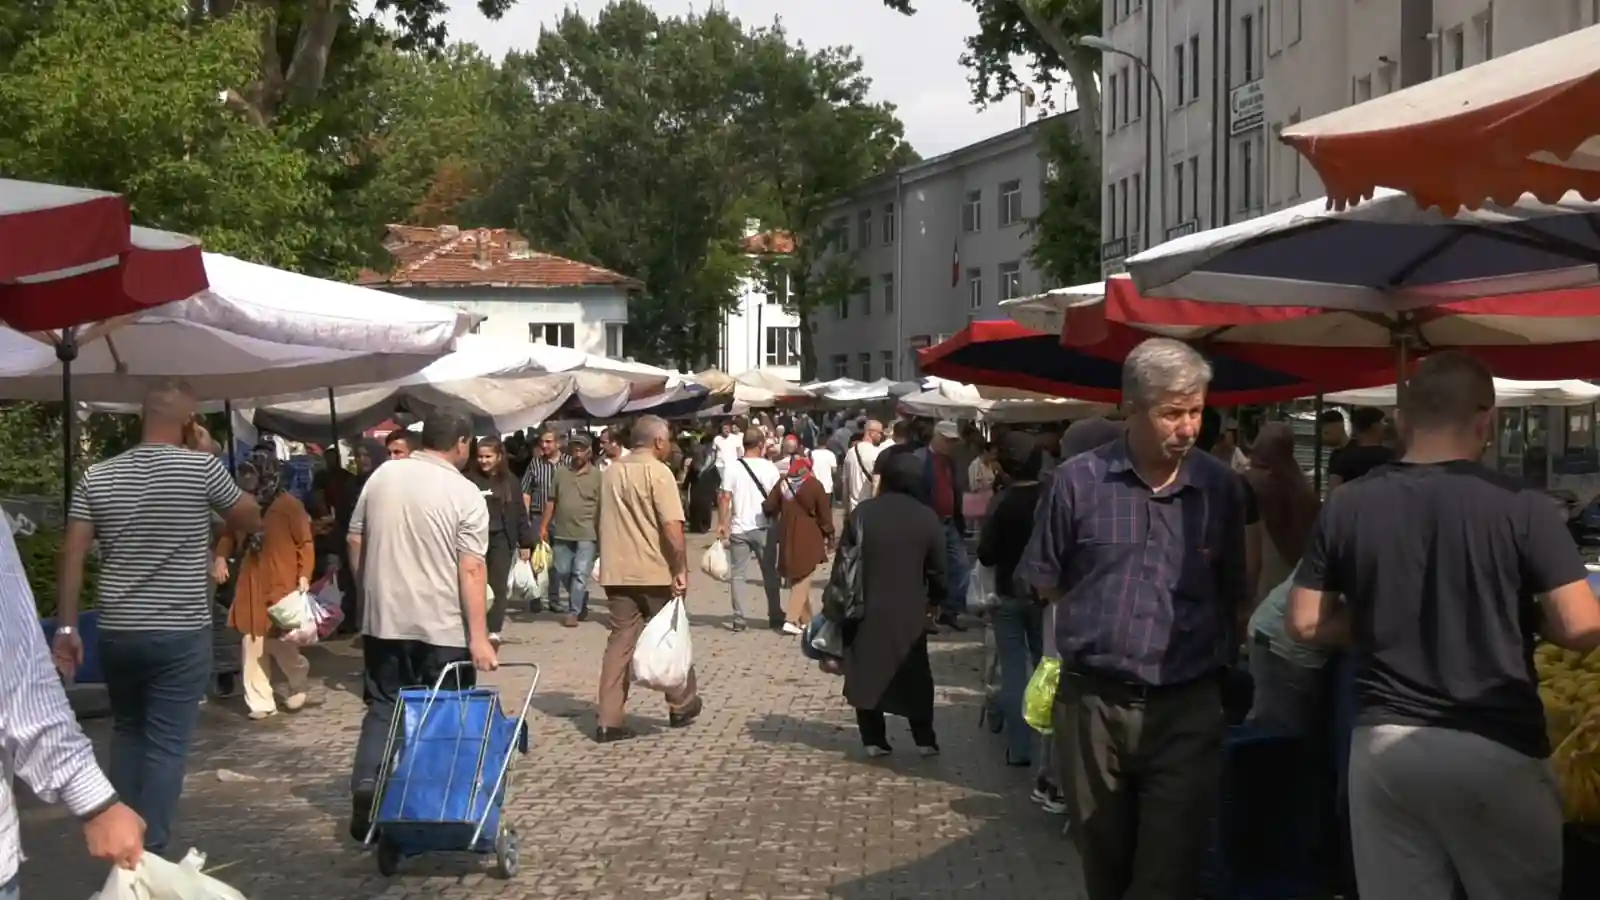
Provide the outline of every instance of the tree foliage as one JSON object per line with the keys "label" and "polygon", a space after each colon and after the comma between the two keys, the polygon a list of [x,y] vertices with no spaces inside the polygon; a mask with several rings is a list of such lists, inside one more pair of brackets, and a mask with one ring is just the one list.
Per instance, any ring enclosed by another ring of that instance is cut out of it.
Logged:
{"label": "tree foliage", "polygon": [[1047,173],[1042,189],[1042,199],[1039,215],[1029,223],[1029,231],[1035,240],[1029,254],[1033,263],[1058,285],[1078,285],[1100,279],[1101,225],[1101,197],[1099,172],[1083,146],[1081,138],[1065,119],[1058,118],[1045,125]]}
{"label": "tree foliage", "polygon": [[[979,32],[967,38],[962,61],[969,69],[974,100],[980,104],[995,102],[1015,92],[1022,86],[1015,72],[1018,65],[1026,66],[1033,83],[1047,87],[1057,84],[1065,73],[1075,91],[1079,107],[1086,114],[1078,123],[1086,135],[1098,133],[1101,116],[1100,86],[1098,80],[1102,53],[1077,45],[1076,38],[1102,33],[1102,0],[966,0],[978,14]],[[915,0],[880,0],[885,6],[908,15],[916,13]],[[1093,157],[1098,159],[1098,146],[1093,146]]]}

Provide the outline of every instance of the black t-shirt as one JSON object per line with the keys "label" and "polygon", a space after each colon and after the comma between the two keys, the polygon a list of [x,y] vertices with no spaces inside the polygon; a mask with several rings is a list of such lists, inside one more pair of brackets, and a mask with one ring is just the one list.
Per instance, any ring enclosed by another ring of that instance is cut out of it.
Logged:
{"label": "black t-shirt", "polygon": [[1020,598],[1029,596],[1028,585],[1013,583],[1013,574],[1032,536],[1036,509],[1042,488],[1038,483],[1016,485],[1002,490],[996,497],[987,513],[979,538],[977,553],[980,564],[994,568],[995,591],[1002,596]]}
{"label": "black t-shirt", "polygon": [[879,477],[883,474],[887,461],[900,454],[916,452],[916,446],[910,443],[896,443],[882,449],[876,458],[873,465],[873,475]]}
{"label": "black t-shirt", "polygon": [[1391,448],[1381,445],[1352,445],[1346,445],[1329,458],[1328,474],[1339,478],[1342,483],[1350,483],[1378,467],[1395,461],[1395,453]]}
{"label": "black t-shirt", "polygon": [[1441,727],[1477,734],[1535,758],[1547,757],[1550,751],[1532,658],[1540,611],[1534,596],[1587,577],[1585,566],[1556,509],[1542,493],[1469,461],[1435,464],[1390,464],[1332,493],[1323,507],[1294,579],[1299,586],[1343,595],[1351,610],[1354,651],[1364,662],[1357,679],[1360,725],[1397,724]]}

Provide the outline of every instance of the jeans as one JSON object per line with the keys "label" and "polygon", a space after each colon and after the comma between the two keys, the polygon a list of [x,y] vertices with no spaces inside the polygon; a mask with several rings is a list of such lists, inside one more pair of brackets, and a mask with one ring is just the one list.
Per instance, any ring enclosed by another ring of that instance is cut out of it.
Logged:
{"label": "jeans", "polygon": [[455,662],[467,662],[466,666],[458,666],[444,684],[444,689],[458,689],[457,674],[460,689],[474,687],[476,675],[467,648],[435,646],[421,641],[383,639],[366,636],[362,642],[363,660],[363,698],[366,704],[352,766],[351,792],[359,798],[375,789],[385,763],[385,752],[400,690],[420,686],[432,687],[448,664]]}
{"label": "jeans", "polygon": [[552,564],[553,571],[550,588],[550,599],[553,606],[558,597],[560,588],[565,584],[569,595],[568,611],[575,616],[586,611],[588,582],[596,558],[597,541],[554,539],[551,543],[553,559]]}
{"label": "jeans", "polygon": [[766,596],[769,626],[779,627],[786,619],[779,595],[779,581],[777,573],[777,542],[769,527],[757,530],[731,534],[728,544],[730,563],[729,582],[734,625],[743,625],[747,619],[743,601],[743,593],[747,588],[745,572],[749,562],[753,556],[758,563]]}
{"label": "jeans", "polygon": [[120,798],[146,821],[145,849],[158,854],[165,851],[182,792],[191,739],[196,728],[213,661],[212,631],[208,628],[188,631],[101,631],[99,645],[113,722],[109,777]]}
{"label": "jeans", "polygon": [[966,550],[965,535],[954,519],[945,520],[944,527],[946,554],[946,578],[949,591],[941,608],[944,614],[958,616],[966,611],[969,582],[971,572]]}
{"label": "jeans", "polygon": [[0,900],[20,900],[20,877],[15,877],[5,885],[0,887]]}
{"label": "jeans", "polygon": [[1023,698],[1029,680],[1042,655],[1042,609],[1032,601],[1002,596],[992,618],[1001,669],[1000,703],[1008,764],[1024,765],[1030,760],[1035,733],[1022,717]]}

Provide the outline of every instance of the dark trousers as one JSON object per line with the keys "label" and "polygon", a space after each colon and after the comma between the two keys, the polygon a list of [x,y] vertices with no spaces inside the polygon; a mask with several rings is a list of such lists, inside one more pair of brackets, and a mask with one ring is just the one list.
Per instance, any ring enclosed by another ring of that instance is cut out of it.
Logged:
{"label": "dark trousers", "polygon": [[465,648],[436,646],[421,641],[383,639],[366,636],[363,640],[363,696],[366,706],[352,766],[351,791],[355,794],[363,794],[374,790],[385,762],[385,751],[400,691],[412,687],[432,687],[448,664],[455,662],[469,662],[466,666],[457,667],[442,687],[447,690],[458,689],[457,675],[461,676],[459,688],[469,688],[475,685],[475,671],[470,664],[470,652]]}
{"label": "dark trousers", "polygon": [[1183,685],[1147,689],[1063,671],[1057,694],[1060,715],[1056,740],[1073,834],[1082,863],[1088,900],[1191,900],[1198,895],[1204,858],[1219,800],[1222,742],[1226,731],[1218,680],[1209,678]]}
{"label": "dark trousers", "polygon": [[[874,746],[889,749],[885,713],[880,711],[856,709],[856,719],[863,746]],[[917,719],[909,720],[914,742],[918,747],[937,746],[937,740],[931,716],[927,720]]]}
{"label": "dark trousers", "polygon": [[486,618],[488,632],[498,634],[503,629],[507,606],[510,598],[509,577],[515,555],[501,534],[491,533],[486,558],[488,589],[488,606]]}
{"label": "dark trousers", "polygon": [[184,631],[100,631],[99,646],[113,722],[109,777],[120,798],[146,821],[145,849],[158,855],[166,850],[183,787],[187,757],[212,667],[212,629]]}

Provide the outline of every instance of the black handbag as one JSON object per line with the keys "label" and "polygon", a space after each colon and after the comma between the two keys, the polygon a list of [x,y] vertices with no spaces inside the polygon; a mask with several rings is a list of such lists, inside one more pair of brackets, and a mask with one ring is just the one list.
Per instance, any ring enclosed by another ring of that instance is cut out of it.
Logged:
{"label": "black handbag", "polygon": [[834,622],[859,621],[865,614],[865,601],[861,570],[862,521],[858,511],[853,513],[846,525],[846,533],[836,550],[830,574],[822,593],[822,613],[825,618]]}

